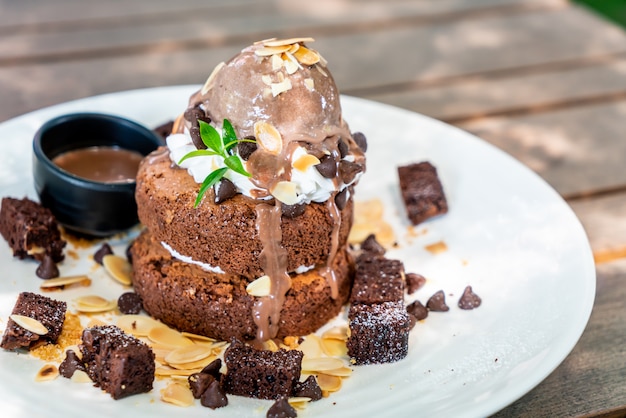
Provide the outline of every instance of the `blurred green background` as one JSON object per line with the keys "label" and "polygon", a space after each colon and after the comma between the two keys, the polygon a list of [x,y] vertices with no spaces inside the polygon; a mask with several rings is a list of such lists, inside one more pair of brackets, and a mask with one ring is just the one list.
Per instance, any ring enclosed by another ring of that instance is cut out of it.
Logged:
{"label": "blurred green background", "polygon": [[625,28],[626,28],[626,0],[573,0],[576,2],[590,9]]}

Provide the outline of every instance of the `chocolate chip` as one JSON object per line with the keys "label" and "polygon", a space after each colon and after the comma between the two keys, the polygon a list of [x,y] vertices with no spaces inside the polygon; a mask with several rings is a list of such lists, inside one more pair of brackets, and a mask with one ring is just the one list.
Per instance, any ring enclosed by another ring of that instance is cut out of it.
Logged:
{"label": "chocolate chip", "polygon": [[221,366],[222,368],[222,363],[221,359],[217,358],[210,363],[202,369],[201,373],[209,374],[216,378],[219,382],[221,376],[220,372]]}
{"label": "chocolate chip", "polygon": [[439,312],[444,312],[449,310],[449,308],[445,302],[445,293],[441,290],[431,296],[427,302],[426,306],[430,311]]}
{"label": "chocolate chip", "polygon": [[85,367],[81,361],[73,350],[67,350],[65,358],[59,366],[59,371],[60,375],[66,378],[71,378],[76,370],[85,371]]}
{"label": "chocolate chip", "polygon": [[192,107],[194,108],[190,108],[186,109],[183,115],[184,119],[192,123],[193,126],[197,126],[197,120],[201,118],[204,119],[206,116],[203,110],[198,107]]}
{"label": "chocolate chip", "polygon": [[36,275],[40,278],[46,280],[54,278],[59,277],[59,270],[53,259],[49,254],[45,254],[40,264],[36,270]]}
{"label": "chocolate chip", "polygon": [[221,180],[214,185],[214,203],[218,204],[228,200],[235,196],[237,192],[236,186],[230,180],[226,178],[222,178]]}
{"label": "chocolate chip", "polygon": [[339,138],[337,146],[338,146],[338,148],[341,158],[344,158],[349,152],[349,147],[347,143],[341,138]]}
{"label": "chocolate chip", "polygon": [[[237,147],[237,151],[242,160],[247,161],[252,153],[257,150],[257,144],[254,142],[238,142]],[[248,136],[243,139],[255,140],[255,136]]]}
{"label": "chocolate chip", "polygon": [[361,164],[355,163],[348,161],[342,160],[339,164],[339,170],[338,168],[339,175],[342,180],[344,184],[349,184],[353,181],[357,174],[364,170]]}
{"label": "chocolate chip", "polygon": [[408,294],[413,294],[425,284],[426,280],[422,275],[415,273],[407,273],[405,277],[406,277],[406,281]]}
{"label": "chocolate chip", "polygon": [[103,264],[103,258],[104,256],[113,254],[113,250],[112,249],[108,243],[103,243],[101,247],[97,250],[93,257],[94,261],[101,265]]}
{"label": "chocolate chip", "polygon": [[212,381],[208,387],[201,396],[200,400],[202,405],[209,408],[214,409],[226,406],[228,405],[228,400],[226,395],[224,391],[217,380]]}
{"label": "chocolate chip", "polygon": [[300,203],[293,205],[287,205],[283,203],[281,203],[281,208],[283,212],[283,217],[291,219],[296,218],[301,215],[303,214],[306,209],[306,204],[302,203]]}
{"label": "chocolate chip", "polygon": [[316,379],[313,375],[309,375],[305,381],[301,382],[297,382],[294,388],[293,393],[293,397],[307,397],[314,401],[318,400],[322,398],[322,391],[318,384]]}
{"label": "chocolate chip", "polygon": [[154,128],[153,131],[162,138],[164,139],[171,134],[174,122],[175,121],[168,121]]}
{"label": "chocolate chip", "polygon": [[297,417],[297,413],[295,409],[288,403],[287,398],[284,397],[279,399],[271,406],[267,412],[266,417],[269,418],[293,418]]}
{"label": "chocolate chip", "polygon": [[119,296],[117,303],[119,311],[124,314],[139,314],[142,308],[142,303],[141,299],[139,295],[133,292],[126,292]]}
{"label": "chocolate chip", "polygon": [[190,130],[190,135],[193,143],[196,148],[196,149],[200,150],[207,149],[207,145],[203,142],[201,137],[199,127],[191,127]]}
{"label": "chocolate chip", "polygon": [[427,318],[428,314],[428,309],[419,301],[417,300],[410,304],[406,307],[408,313],[416,318],[417,321]]}
{"label": "chocolate chip", "polygon": [[348,196],[348,188],[344,188],[341,192],[337,193],[335,197],[335,203],[337,207],[340,211],[344,209],[347,202]]}
{"label": "chocolate chip", "polygon": [[360,249],[369,254],[374,255],[385,255],[386,250],[376,239],[375,234],[370,234],[361,244]]}
{"label": "chocolate chip", "polygon": [[466,310],[470,310],[476,308],[480,306],[482,301],[480,297],[474,293],[471,286],[467,286],[464,291],[458,303],[459,308]]}
{"label": "chocolate chip", "polygon": [[337,173],[337,163],[332,155],[325,155],[320,159],[320,163],[314,166],[317,170],[323,177],[328,178],[334,178]]}
{"label": "chocolate chip", "polygon": [[216,381],[216,379],[213,375],[206,373],[201,372],[192,374],[188,378],[188,383],[191,390],[192,394],[195,399],[200,399],[203,394],[208,388],[211,383]]}
{"label": "chocolate chip", "polygon": [[352,135],[355,142],[363,152],[367,152],[367,141],[366,137],[363,133],[359,132],[356,132],[352,134]]}

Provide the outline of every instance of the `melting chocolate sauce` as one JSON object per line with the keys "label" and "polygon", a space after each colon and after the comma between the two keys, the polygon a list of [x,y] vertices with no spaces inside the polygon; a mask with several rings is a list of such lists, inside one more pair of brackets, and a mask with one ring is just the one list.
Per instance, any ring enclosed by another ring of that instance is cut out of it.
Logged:
{"label": "melting chocolate sauce", "polygon": [[64,170],[69,172],[77,176],[90,180],[107,183],[122,183],[135,181],[136,176],[140,162],[144,157],[138,152],[115,147],[103,147],[91,147],[72,150],[61,154],[52,159],[53,163]]}

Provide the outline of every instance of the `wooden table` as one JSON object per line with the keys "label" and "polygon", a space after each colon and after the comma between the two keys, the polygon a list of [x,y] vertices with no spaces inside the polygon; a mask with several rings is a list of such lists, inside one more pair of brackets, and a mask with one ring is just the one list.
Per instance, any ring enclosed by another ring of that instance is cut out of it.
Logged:
{"label": "wooden table", "polygon": [[407,108],[459,126],[502,148],[537,172],[569,202],[586,229],[597,260],[597,292],[594,310],[583,336],[570,355],[543,383],[495,416],[625,416],[626,410],[626,172],[623,165],[626,152],[626,32],[565,0],[320,0],[314,1],[254,0],[139,0],[124,2],[61,0],[43,2],[0,0],[0,121],[52,104],[102,93],[157,86],[202,83],[211,67],[253,41],[270,37],[311,36],[330,63],[342,92]]}

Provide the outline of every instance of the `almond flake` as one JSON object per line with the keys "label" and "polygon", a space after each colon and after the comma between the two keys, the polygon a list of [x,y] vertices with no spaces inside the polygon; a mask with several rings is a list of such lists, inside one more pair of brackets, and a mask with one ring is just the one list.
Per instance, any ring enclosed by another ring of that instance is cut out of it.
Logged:
{"label": "almond flake", "polygon": [[318,53],[303,46],[301,46],[298,50],[293,53],[294,57],[302,64],[312,66],[320,61],[320,56]]}
{"label": "almond flake", "polygon": [[46,335],[49,331],[41,322],[35,319],[22,315],[12,314],[9,318],[15,322],[19,326],[33,333],[41,336]]}
{"label": "almond flake", "polygon": [[85,306],[88,306],[99,307],[108,305],[109,301],[97,295],[85,295],[79,297],[75,299],[75,302],[79,303]]}
{"label": "almond flake", "polygon": [[225,66],[225,62],[220,62],[220,63],[216,65],[211,73],[205,82],[201,90],[201,95],[206,95],[210,89],[214,79],[219,71]]}
{"label": "almond flake", "polygon": [[265,85],[270,86],[272,84],[272,80],[270,76],[268,75],[263,75],[261,78],[262,81]]}
{"label": "almond flake", "polygon": [[315,90],[314,80],[310,78],[308,78],[303,81],[306,88],[311,92]]}
{"label": "almond flake", "polygon": [[332,339],[344,341],[347,341],[348,337],[347,333],[348,331],[348,326],[337,326],[332,328],[325,331],[322,335],[322,339]]}
{"label": "almond flake", "polygon": [[91,383],[92,381],[86,372],[82,370],[75,370],[70,380],[73,382],[78,383]]}
{"label": "almond flake", "polygon": [[117,320],[116,325],[125,332],[137,337],[146,337],[154,327],[165,327],[165,325],[155,319],[142,315],[122,315]]}
{"label": "almond flake", "polygon": [[314,38],[310,37],[293,37],[295,38],[279,39],[273,39],[261,42],[266,46],[272,47],[295,44],[307,42],[315,42]]}
{"label": "almond flake", "polygon": [[171,383],[168,386],[161,390],[161,400],[167,403],[183,407],[187,407],[193,405],[194,399],[192,394],[189,388],[177,382]]}
{"label": "almond flake", "polygon": [[48,381],[56,379],[59,375],[59,371],[56,365],[50,364],[46,364],[38,371],[35,377],[35,381],[39,382]]}
{"label": "almond flake", "polygon": [[271,279],[267,274],[258,278],[247,285],[246,290],[249,295],[257,297],[261,297],[268,296],[271,291]]}
{"label": "almond flake", "polygon": [[293,182],[289,181],[279,181],[270,192],[279,201],[288,205],[293,205],[298,203],[299,201],[297,193],[297,184]]}
{"label": "almond flake", "polygon": [[155,327],[150,330],[147,335],[150,340],[151,341],[163,347],[167,347],[176,348],[188,346],[194,344],[191,340],[185,337],[179,332],[175,330],[165,326],[158,326],[160,327]]}
{"label": "almond flake", "polygon": [[75,276],[70,276],[54,278],[54,279],[45,280],[40,286],[41,289],[47,289],[67,286],[75,284],[80,284],[85,286],[89,286],[91,284],[91,280],[85,275],[79,275]]}
{"label": "almond flake", "polygon": [[201,345],[191,345],[189,346],[181,347],[174,350],[164,357],[164,360],[168,363],[181,364],[195,362],[206,358],[212,355],[212,351],[210,347],[208,347]]}
{"label": "almond flake", "polygon": [[321,66],[316,66],[316,67],[321,74],[325,77],[328,77],[328,73],[324,70],[323,70]]}
{"label": "almond flake", "polygon": [[283,61],[280,55],[276,54],[274,55],[272,55],[271,60],[272,70],[275,71],[280,70],[283,66]]}
{"label": "almond flake", "polygon": [[184,332],[181,332],[182,335],[189,338],[193,340],[196,340],[208,342],[214,342],[218,341],[213,338],[201,335],[191,333],[182,331]]}
{"label": "almond flake", "polygon": [[290,45],[281,45],[279,46],[264,46],[254,50],[255,54],[258,56],[264,57],[269,56],[276,54],[280,54],[290,49]]}
{"label": "almond flake", "polygon": [[336,376],[332,376],[322,373],[316,375],[318,384],[323,391],[332,392],[338,391],[341,387],[342,383],[342,379]]}
{"label": "almond flake", "polygon": [[208,365],[215,360],[218,356],[212,355],[205,358],[197,361],[184,363],[169,363],[169,367],[170,366],[176,369],[183,370],[191,370],[202,369]]}
{"label": "almond flake", "polygon": [[311,167],[320,164],[320,160],[313,155],[309,154],[304,154],[294,162],[293,161],[292,167],[300,171],[304,172]]}
{"label": "almond flake", "polygon": [[263,121],[259,121],[254,124],[254,132],[257,142],[262,148],[271,153],[277,155],[281,152],[283,144],[282,137],[279,131],[271,124]]}
{"label": "almond flake", "polygon": [[75,305],[76,310],[80,312],[87,313],[100,313],[109,311],[113,310],[117,308],[117,301],[113,300],[109,301],[104,300],[106,304],[99,306],[91,305],[82,303],[81,301],[77,301]]}
{"label": "almond flake", "polygon": [[127,286],[132,284],[132,267],[126,258],[111,254],[104,256],[102,260],[104,268],[111,277],[120,283]]}
{"label": "almond flake", "polygon": [[324,374],[331,376],[343,377],[347,377],[351,376],[353,370],[346,366],[340,368],[329,370],[324,370]]}
{"label": "almond flake", "polygon": [[311,398],[305,397],[290,397],[292,398],[288,398],[288,402],[290,405],[296,409],[300,410],[304,410],[309,403],[311,402]]}
{"label": "almond flake", "polygon": [[322,347],[324,354],[333,357],[339,357],[347,355],[347,347],[345,341],[338,340],[334,339],[322,339]]}
{"label": "almond flake", "polygon": [[297,51],[300,48],[300,44],[299,43],[295,43],[291,45],[289,50],[285,53],[292,54]]}
{"label": "almond flake", "polygon": [[188,369],[190,370],[176,369],[172,368],[163,366],[164,367],[157,367],[155,370],[155,376],[163,377],[178,376],[188,376],[192,374],[200,372],[203,368],[192,369],[194,370]]}
{"label": "almond flake", "polygon": [[320,337],[315,334],[311,334],[306,336],[304,341],[299,345],[298,349],[303,352],[305,358],[319,358],[322,354],[321,341]]}
{"label": "almond flake", "polygon": [[283,54],[285,58],[282,59],[283,64],[287,73],[287,74],[291,75],[295,73],[300,67],[297,62],[292,61],[287,54]]}
{"label": "almond flake", "polygon": [[302,370],[309,371],[322,371],[338,369],[344,367],[344,362],[339,359],[330,357],[326,357],[308,358],[304,357],[302,361]]}

